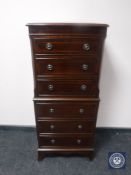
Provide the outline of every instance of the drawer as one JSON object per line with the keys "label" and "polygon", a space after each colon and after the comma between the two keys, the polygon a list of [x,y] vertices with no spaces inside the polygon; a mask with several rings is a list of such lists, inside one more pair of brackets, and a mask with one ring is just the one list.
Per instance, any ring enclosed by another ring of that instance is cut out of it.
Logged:
{"label": "drawer", "polygon": [[40,135],[38,141],[39,141],[39,145],[40,147],[49,146],[68,146],[83,147],[81,146],[86,147],[91,147],[93,145],[94,139],[92,135],[86,134],[73,134],[69,135],[65,134],[55,134],[51,135],[47,134],[42,134],[44,135]]}
{"label": "drawer", "polygon": [[42,79],[38,78],[36,83],[36,87],[35,92],[36,96],[41,97],[47,96],[60,95],[70,95],[68,96],[78,95],[90,97],[97,97],[98,93],[97,81],[96,79],[88,80],[84,79],[86,80],[52,80]]}
{"label": "drawer", "polygon": [[94,131],[96,124],[95,120],[88,121],[86,120],[70,120],[64,119],[62,120],[37,120],[37,122],[38,132],[43,133],[90,133],[94,132]]}
{"label": "drawer", "polygon": [[62,54],[71,54],[75,53],[80,54],[92,54],[99,53],[99,52],[102,47],[102,43],[100,39],[94,38],[72,38],[71,37],[67,38],[33,38],[32,42],[33,48],[34,53],[37,54],[51,54],[55,53]]}
{"label": "drawer", "polygon": [[79,56],[73,57],[69,56],[69,58],[62,56],[64,57],[55,57],[41,58],[39,57],[35,59],[35,69],[36,75],[61,75],[80,74],[84,75],[89,74],[98,74],[99,70],[99,60],[94,56],[89,56],[87,57],[83,56]]}
{"label": "drawer", "polygon": [[74,118],[72,117],[79,118],[96,118],[98,106],[99,102],[66,102],[43,102],[39,101],[34,103],[35,107],[35,111],[37,118],[48,118],[46,117],[53,118],[64,118],[62,117],[70,118]]}

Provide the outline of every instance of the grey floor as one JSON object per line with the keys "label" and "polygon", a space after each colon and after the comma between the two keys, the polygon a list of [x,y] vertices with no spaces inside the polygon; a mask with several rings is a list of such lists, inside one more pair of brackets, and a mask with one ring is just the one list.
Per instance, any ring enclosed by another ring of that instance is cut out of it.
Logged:
{"label": "grey floor", "polygon": [[[93,161],[89,161],[87,157],[48,157],[38,163],[37,158],[37,152],[36,154],[37,144],[35,131],[34,129],[18,128],[11,128],[13,127],[8,128],[0,127],[0,175],[113,175],[131,175],[131,131],[127,130],[126,131],[108,130],[97,130],[96,139],[96,153],[95,157]],[[127,156],[126,165],[126,169],[118,170],[113,170],[108,168],[108,152],[126,152]]]}

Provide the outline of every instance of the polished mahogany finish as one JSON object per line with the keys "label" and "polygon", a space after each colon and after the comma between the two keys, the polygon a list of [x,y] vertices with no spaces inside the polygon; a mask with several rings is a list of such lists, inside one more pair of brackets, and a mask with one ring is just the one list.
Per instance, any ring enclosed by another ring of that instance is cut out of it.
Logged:
{"label": "polished mahogany finish", "polygon": [[[34,51],[34,53],[39,54],[59,54],[87,54],[85,55],[93,54],[97,54],[101,48],[102,46],[101,39],[85,37],[83,39],[82,37],[76,38],[68,38],[62,39],[55,36],[52,36],[47,39],[43,37],[41,38],[34,37],[32,42]],[[86,45],[89,45],[88,48],[86,48]]]}
{"label": "polished mahogany finish", "polygon": [[50,119],[52,120],[46,119],[39,119],[37,120],[38,128],[38,132],[41,133],[90,133],[94,132],[95,127],[95,123],[94,120],[89,120],[88,122],[86,118],[86,120],[81,118],[78,119],[80,120],[76,119],[71,119],[73,120],[67,119],[69,120],[65,119],[60,120],[56,119]]}
{"label": "polished mahogany finish", "polygon": [[35,112],[36,110],[37,119],[45,119],[45,118],[49,119],[60,118],[60,119],[65,118],[82,118],[80,119],[86,118],[84,119],[90,118],[88,119],[92,118],[95,119],[96,117],[96,116],[98,105],[99,102],[90,101],[90,102],[71,102],[62,102],[64,101],[57,102],[47,102],[35,101]]}
{"label": "polished mahogany finish", "polygon": [[66,96],[73,95],[71,96],[78,95],[90,97],[97,97],[98,91],[97,83],[96,79],[92,79],[88,80],[87,79],[81,80],[59,80],[55,80],[55,77],[52,81],[52,79],[41,79],[39,78],[35,81],[37,81],[36,86],[35,94],[39,97],[50,96],[56,95],[61,96],[61,95]]}
{"label": "polished mahogany finish", "polygon": [[85,144],[88,148],[92,147],[93,143],[93,138],[91,134],[69,134],[71,135],[67,134],[55,134],[51,135],[47,134],[42,134],[37,138],[39,138],[39,142],[40,148],[44,148],[44,147],[46,148],[47,146],[53,149],[54,146],[58,146],[56,147],[62,146],[66,146],[64,145],[71,147],[73,146],[78,147],[85,147]]}
{"label": "polished mahogany finish", "polygon": [[78,155],[87,155],[90,159],[93,157],[94,149],[94,142],[95,130],[99,100],[99,85],[98,87],[102,52],[108,24],[76,23],[31,23],[26,25],[29,27],[29,35],[31,43],[32,53],[32,58],[34,78],[34,103],[36,123],[38,143],[38,160],[40,160],[47,155],[69,155],[73,154]]}
{"label": "polished mahogany finish", "polygon": [[61,76],[63,74],[69,75],[72,74],[76,76],[77,75],[81,74],[84,76],[95,74],[97,75],[99,72],[99,58],[98,60],[97,56],[91,55],[87,57],[86,55],[84,56],[85,55],[76,56],[78,55],[60,56],[53,55],[55,56],[49,55],[51,56],[41,56],[43,57],[38,56],[36,57],[34,61],[35,61],[35,65],[36,75],[50,76],[57,75]]}

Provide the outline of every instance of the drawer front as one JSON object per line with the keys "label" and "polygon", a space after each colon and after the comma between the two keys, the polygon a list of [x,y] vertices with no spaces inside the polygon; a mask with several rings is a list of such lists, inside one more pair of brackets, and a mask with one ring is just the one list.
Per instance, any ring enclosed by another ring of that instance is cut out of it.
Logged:
{"label": "drawer front", "polygon": [[96,57],[90,57],[92,56],[85,58],[87,57],[79,57],[78,56],[71,58],[67,59],[66,57],[50,58],[51,57],[45,58],[36,58],[35,61],[35,67],[36,75],[58,75],[65,74],[69,75],[72,74],[98,74],[99,69],[99,65],[98,61]]}
{"label": "drawer front", "polygon": [[35,102],[35,111],[37,118],[44,118],[48,117],[53,118],[57,117],[57,118],[61,117],[60,118],[66,117],[67,118],[73,118],[75,115],[75,118],[96,118],[97,113],[98,105],[99,102],[71,102],[56,102],[52,103],[48,102]]}
{"label": "drawer front", "polygon": [[80,95],[90,97],[97,97],[98,93],[97,82],[96,80],[66,80],[68,81],[60,80],[56,80],[58,81],[53,80],[37,79],[36,88],[36,96],[41,97],[49,95]]}
{"label": "drawer front", "polygon": [[38,120],[37,122],[38,132],[43,133],[90,133],[94,132],[95,126],[96,125],[95,121],[79,120],[74,120],[76,121],[72,120]]}
{"label": "drawer front", "polygon": [[93,144],[93,140],[94,140],[92,135],[86,135],[88,134],[83,135],[79,134],[75,135],[71,134],[73,135],[48,135],[44,134],[46,135],[39,136],[39,146],[43,147],[46,146],[73,146],[78,147],[82,146],[91,147]]}
{"label": "drawer front", "polygon": [[99,52],[99,51],[102,47],[102,43],[100,39],[92,38],[58,38],[47,39],[45,38],[34,38],[32,41],[33,46],[33,50],[35,54],[47,54],[58,53],[71,54],[75,53],[84,54],[95,54]]}

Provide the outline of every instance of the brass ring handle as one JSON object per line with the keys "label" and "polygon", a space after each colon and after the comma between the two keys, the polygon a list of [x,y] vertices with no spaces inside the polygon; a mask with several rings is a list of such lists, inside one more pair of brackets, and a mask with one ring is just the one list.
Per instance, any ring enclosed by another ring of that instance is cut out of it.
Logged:
{"label": "brass ring handle", "polygon": [[81,84],[81,90],[84,91],[87,89],[87,85],[83,84],[82,86]]}
{"label": "brass ring handle", "polygon": [[84,113],[84,109],[82,108],[79,109],[80,114]]}
{"label": "brass ring handle", "polygon": [[77,144],[81,144],[82,140],[81,142],[81,139],[77,139]]}
{"label": "brass ring handle", "polygon": [[56,141],[55,140],[55,139],[52,139],[50,140],[53,145]]}
{"label": "brass ring handle", "polygon": [[47,70],[52,71],[54,68],[52,64],[48,64],[47,66]]}
{"label": "brass ring handle", "polygon": [[82,67],[83,70],[88,70],[88,64],[83,64]]}
{"label": "brass ring handle", "polygon": [[53,49],[53,45],[50,43],[46,43],[45,48],[48,50],[52,50]]}
{"label": "brass ring handle", "polygon": [[48,89],[49,91],[53,91],[54,90],[54,86],[50,84],[49,86],[48,84]]}
{"label": "brass ring handle", "polygon": [[78,125],[78,129],[82,129],[84,127],[82,125]]}
{"label": "brass ring handle", "polygon": [[50,128],[52,131],[55,127],[55,125],[50,125]]}
{"label": "brass ring handle", "polygon": [[54,108],[50,108],[49,111],[50,113],[54,113],[55,109],[54,111]]}
{"label": "brass ring handle", "polygon": [[82,47],[83,49],[83,50],[87,51],[90,50],[90,45],[88,43],[84,43]]}

